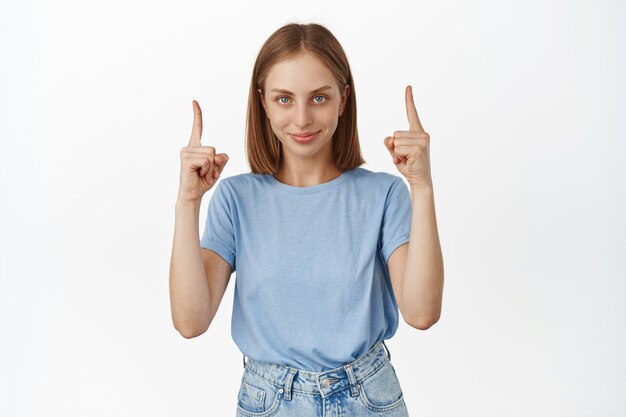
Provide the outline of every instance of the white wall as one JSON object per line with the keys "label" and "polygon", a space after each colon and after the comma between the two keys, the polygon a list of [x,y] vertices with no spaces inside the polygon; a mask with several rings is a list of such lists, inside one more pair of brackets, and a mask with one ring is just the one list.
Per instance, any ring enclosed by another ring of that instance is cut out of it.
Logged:
{"label": "white wall", "polygon": [[[357,1],[276,2],[53,1],[4,1],[0,5],[0,366],[0,416],[184,416],[234,415],[243,357],[229,335],[234,276],[211,329],[199,338],[185,340],[173,329],[169,309],[168,274],[179,173],[179,149],[187,144],[192,122],[191,100],[198,99],[204,112],[204,142],[231,156],[223,177],[248,171],[243,138],[247,92],[253,61],[263,41],[285,22],[319,22],[332,30],[346,49],[355,78],[361,140],[367,169],[398,174],[382,141],[386,135],[407,128],[403,88],[411,83],[422,124],[431,137],[431,158],[438,222],[445,263],[444,311],[440,322],[424,333],[402,323],[395,337],[388,342],[411,416],[625,416],[626,380],[625,233],[626,181],[624,132],[626,5],[617,1],[384,2],[369,6]],[[200,220],[203,227],[210,193],[204,197]]]}

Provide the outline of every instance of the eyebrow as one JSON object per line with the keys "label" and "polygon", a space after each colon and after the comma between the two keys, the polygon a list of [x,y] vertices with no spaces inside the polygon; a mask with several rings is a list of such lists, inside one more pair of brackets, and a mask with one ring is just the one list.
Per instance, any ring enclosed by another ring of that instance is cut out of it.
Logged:
{"label": "eyebrow", "polygon": [[[310,95],[311,94],[315,93],[332,88],[331,86],[327,85],[325,85],[315,90],[311,91]],[[272,92],[276,92],[281,93],[294,95],[292,94],[295,94],[287,90],[281,89],[277,89],[275,88],[270,91]]]}

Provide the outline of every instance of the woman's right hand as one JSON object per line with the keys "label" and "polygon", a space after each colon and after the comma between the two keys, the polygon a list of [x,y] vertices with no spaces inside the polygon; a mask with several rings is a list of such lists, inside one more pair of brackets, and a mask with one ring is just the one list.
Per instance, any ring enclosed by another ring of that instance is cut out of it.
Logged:
{"label": "woman's right hand", "polygon": [[181,163],[180,183],[179,188],[178,201],[196,203],[201,201],[202,197],[217,181],[228,160],[228,156],[224,153],[216,154],[214,146],[201,146],[202,124],[202,114],[198,103],[194,99],[192,103],[194,114],[194,118],[192,132],[188,145],[182,148],[180,153]]}

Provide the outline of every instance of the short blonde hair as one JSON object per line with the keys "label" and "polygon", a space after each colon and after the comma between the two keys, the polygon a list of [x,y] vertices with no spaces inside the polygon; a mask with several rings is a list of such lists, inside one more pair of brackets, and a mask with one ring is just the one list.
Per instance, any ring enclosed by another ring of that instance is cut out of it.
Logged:
{"label": "short blonde hair", "polygon": [[358,136],[356,117],[356,96],[350,67],[345,53],[339,42],[329,30],[323,26],[315,23],[304,24],[290,23],[278,29],[265,42],[259,52],[254,65],[249,93],[246,125],[246,141],[247,157],[252,173],[259,174],[276,174],[282,154],[281,143],[273,131],[269,120],[265,115],[262,103],[258,94],[258,90],[265,94],[265,80],[272,66],[278,62],[295,56],[303,52],[308,52],[325,64],[336,78],[341,93],[349,84],[349,96],[342,114],[339,118],[336,130],[333,136],[333,156],[336,166],[342,171],[351,170],[365,163],[361,151]]}

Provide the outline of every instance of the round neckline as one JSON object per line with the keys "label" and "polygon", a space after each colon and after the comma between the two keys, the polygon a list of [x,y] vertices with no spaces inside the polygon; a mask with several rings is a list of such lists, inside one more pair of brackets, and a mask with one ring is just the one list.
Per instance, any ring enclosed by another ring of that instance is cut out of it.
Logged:
{"label": "round neckline", "polygon": [[347,170],[342,172],[339,176],[331,180],[324,183],[312,186],[301,187],[289,185],[279,181],[271,174],[265,174],[266,179],[277,188],[288,192],[302,194],[312,193],[326,190],[334,188],[340,184],[345,181],[348,175],[352,170]]}

